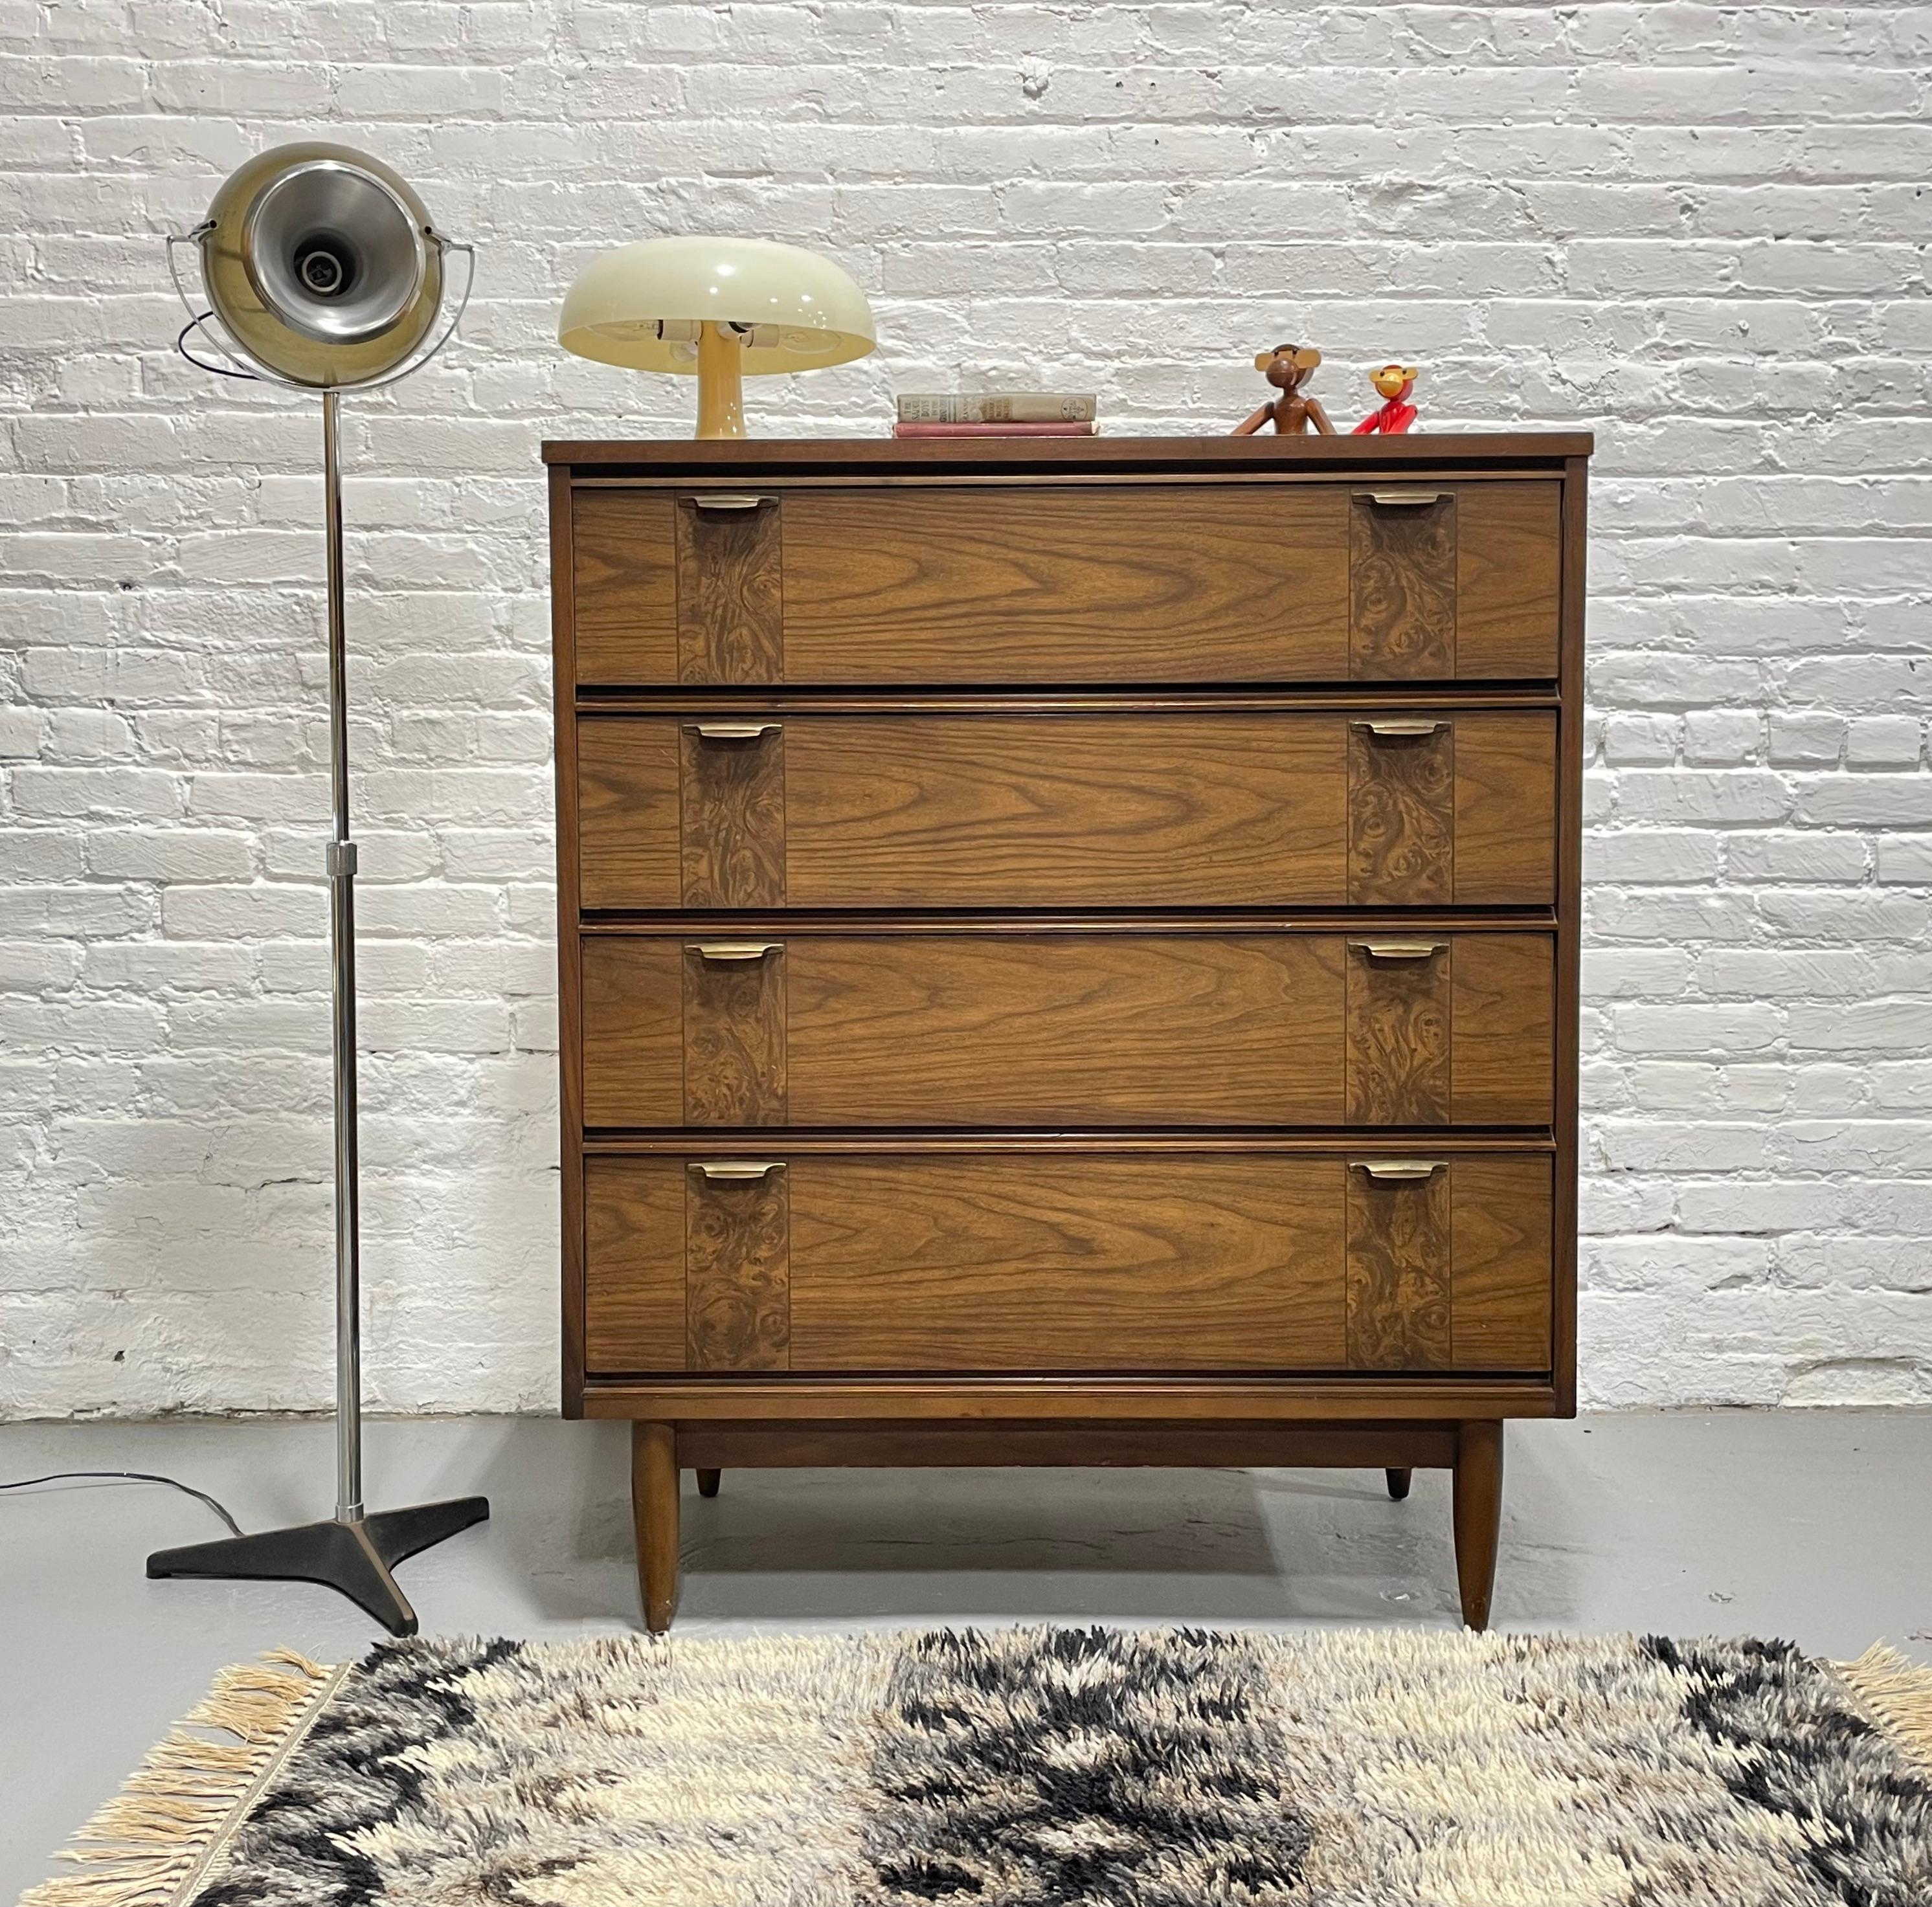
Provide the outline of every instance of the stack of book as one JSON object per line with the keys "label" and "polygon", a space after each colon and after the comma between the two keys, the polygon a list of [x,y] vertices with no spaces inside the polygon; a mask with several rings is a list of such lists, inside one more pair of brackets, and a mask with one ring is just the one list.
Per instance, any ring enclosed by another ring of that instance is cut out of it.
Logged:
{"label": "stack of book", "polygon": [[903,438],[968,438],[987,436],[1081,436],[1096,434],[1096,399],[1094,394],[1028,391],[1005,391],[958,394],[904,394],[898,397],[895,436]]}

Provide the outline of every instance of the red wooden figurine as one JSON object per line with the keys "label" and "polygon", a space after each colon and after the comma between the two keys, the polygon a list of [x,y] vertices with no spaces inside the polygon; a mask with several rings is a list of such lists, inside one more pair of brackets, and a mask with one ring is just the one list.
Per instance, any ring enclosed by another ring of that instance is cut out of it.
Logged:
{"label": "red wooden figurine", "polygon": [[1351,434],[1396,434],[1408,432],[1418,415],[1417,407],[1407,401],[1418,373],[1418,368],[1391,363],[1370,373],[1370,382],[1386,402],[1355,426]]}

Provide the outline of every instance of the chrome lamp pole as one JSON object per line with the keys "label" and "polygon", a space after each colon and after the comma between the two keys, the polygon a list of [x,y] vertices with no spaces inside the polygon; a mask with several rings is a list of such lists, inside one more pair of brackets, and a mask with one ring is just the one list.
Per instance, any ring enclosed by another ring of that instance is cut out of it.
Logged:
{"label": "chrome lamp pole", "polygon": [[[418,1618],[392,1573],[394,1564],[489,1516],[487,1498],[474,1496],[370,1513],[363,1504],[354,901],[357,855],[350,829],[344,570],[339,425],[340,391],[390,384],[426,362],[454,334],[473,280],[473,253],[436,233],[416,195],[380,162],[343,148],[311,144],[277,148],[243,166],[224,184],[201,226],[168,240],[170,268],[190,316],[177,343],[188,360],[210,371],[320,391],[323,430],[332,821],[325,861],[330,895],[335,1253],[336,1507],[325,1521],[158,1552],[147,1560],[148,1576],[308,1580],[338,1589],[398,1636],[416,1633]],[[176,263],[176,247],[196,246],[208,310],[197,310]],[[453,314],[442,324],[446,259],[462,255],[466,275]],[[190,336],[213,345],[224,364],[194,355]]]}

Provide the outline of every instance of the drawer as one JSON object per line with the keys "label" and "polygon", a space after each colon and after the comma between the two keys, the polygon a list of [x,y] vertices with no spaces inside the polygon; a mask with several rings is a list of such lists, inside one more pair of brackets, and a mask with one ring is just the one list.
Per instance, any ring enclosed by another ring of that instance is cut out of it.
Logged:
{"label": "drawer", "polygon": [[1414,484],[1383,479],[1368,482],[774,487],[742,491],[586,487],[573,493],[572,580],[578,680],[586,684],[1083,684],[1550,679],[1557,674],[1560,565],[1559,485],[1553,478]]}
{"label": "drawer", "polygon": [[1550,905],[1555,886],[1556,716],[1548,709],[1517,709],[1435,713],[1192,710],[853,715],[584,715],[578,722],[580,901],[585,908]]}
{"label": "drawer", "polygon": [[587,1366],[595,1372],[1540,1372],[1550,1366],[1552,1173],[1546,1153],[1363,1156],[1244,1150],[1048,1150],[986,1146],[961,1150],[800,1151],[592,1157],[585,1165]]}
{"label": "drawer", "polygon": [[1176,1126],[1547,1126],[1554,1069],[1553,943],[1549,934],[838,933],[814,931],[748,938],[586,934],[581,952],[584,1119],[592,1127]]}

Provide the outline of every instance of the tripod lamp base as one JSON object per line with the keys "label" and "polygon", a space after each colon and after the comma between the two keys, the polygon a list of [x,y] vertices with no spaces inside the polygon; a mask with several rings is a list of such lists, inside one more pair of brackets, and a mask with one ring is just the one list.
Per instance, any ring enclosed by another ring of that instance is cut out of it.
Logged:
{"label": "tripod lamp base", "polygon": [[147,1558],[147,1577],[306,1581],[332,1588],[350,1598],[396,1637],[417,1633],[418,1618],[391,1573],[394,1564],[488,1517],[488,1500],[479,1495],[382,1512],[352,1520],[330,1520],[158,1552]]}

